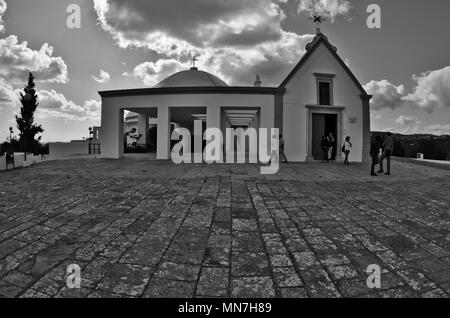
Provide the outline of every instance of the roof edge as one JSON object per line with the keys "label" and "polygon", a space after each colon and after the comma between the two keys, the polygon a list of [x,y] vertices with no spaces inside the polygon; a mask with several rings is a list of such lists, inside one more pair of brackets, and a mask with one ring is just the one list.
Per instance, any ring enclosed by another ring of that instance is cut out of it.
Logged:
{"label": "roof edge", "polygon": [[341,58],[331,44],[322,33],[316,35],[321,37],[314,43],[312,47],[310,47],[297,64],[280,85],[279,88],[285,88],[288,83],[307,61],[315,50],[319,47],[320,43],[323,43],[344,69],[344,70],[349,76],[355,84],[360,91],[362,96],[370,96],[364,89],[361,84],[353,73]]}
{"label": "roof edge", "polygon": [[286,92],[286,88],[274,87],[255,87],[233,86],[212,86],[210,87],[204,86],[198,87],[178,87],[156,88],[127,89],[123,90],[99,91],[99,95],[103,98],[108,97],[139,96],[148,95],[185,94],[243,94],[266,95],[282,95]]}

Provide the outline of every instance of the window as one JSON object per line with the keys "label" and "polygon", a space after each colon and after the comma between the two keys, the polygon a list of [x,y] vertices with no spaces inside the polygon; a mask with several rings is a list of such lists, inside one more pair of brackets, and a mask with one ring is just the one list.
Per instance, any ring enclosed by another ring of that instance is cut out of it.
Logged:
{"label": "window", "polygon": [[319,82],[319,105],[331,105],[331,87],[330,83],[326,82]]}
{"label": "window", "polygon": [[317,86],[317,104],[319,105],[330,106],[334,105],[333,94],[333,79],[336,75],[329,74],[315,73]]}

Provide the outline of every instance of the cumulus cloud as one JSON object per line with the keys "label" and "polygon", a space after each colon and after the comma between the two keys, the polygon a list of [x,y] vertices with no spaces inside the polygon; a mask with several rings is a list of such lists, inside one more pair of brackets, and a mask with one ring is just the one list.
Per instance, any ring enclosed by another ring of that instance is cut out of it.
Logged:
{"label": "cumulus cloud", "polygon": [[13,104],[18,101],[18,92],[15,91],[12,85],[5,80],[1,78],[0,79],[0,110],[4,109],[8,107],[12,107]]}
{"label": "cumulus cloud", "polygon": [[404,100],[413,104],[430,112],[437,108],[450,108],[450,65],[440,70],[422,73],[421,75],[414,75],[413,78],[415,85],[413,92],[404,97]]}
{"label": "cumulus cloud", "polygon": [[100,70],[100,74],[97,78],[97,76],[92,76],[93,79],[97,82],[101,84],[104,84],[109,82],[111,78],[110,74],[107,72],[103,70]]}
{"label": "cumulus cloud", "polygon": [[342,16],[346,17],[353,8],[350,2],[346,0],[299,0],[298,9],[299,12],[304,12],[310,15],[319,14],[325,17],[329,21],[334,22],[338,16]]}
{"label": "cumulus cloud", "polygon": [[372,81],[364,85],[364,89],[370,94],[374,96],[371,101],[371,109],[377,111],[385,108],[394,109],[402,105],[405,92],[404,85],[395,86],[395,85],[386,80],[382,80],[380,81]]}
{"label": "cumulus cloud", "polygon": [[168,76],[181,70],[186,69],[186,65],[183,64],[176,60],[172,59],[165,60],[161,59],[155,63],[151,62],[145,62],[136,66],[131,74],[129,73],[125,73],[122,75],[129,76],[133,76],[143,81],[145,85],[153,86]]}
{"label": "cumulus cloud", "polygon": [[28,43],[26,41],[19,43],[17,36],[11,35],[6,38],[0,40],[0,76],[15,84],[23,83],[28,78],[28,72],[33,72],[37,80],[42,82],[61,83],[68,83],[68,75],[67,66],[61,57],[53,57],[53,47],[46,43],[38,50],[34,50],[28,47]]}
{"label": "cumulus cloud", "polygon": [[7,4],[5,0],[0,0],[0,33],[3,33],[5,30],[4,25],[3,16],[7,9]]}
{"label": "cumulus cloud", "polygon": [[386,80],[376,81],[372,81],[365,85],[364,87],[368,93],[374,95],[371,102],[372,110],[380,110],[384,108],[394,109],[403,105],[407,105],[420,108],[430,113],[438,108],[443,109],[450,108],[450,65],[442,69],[426,72],[419,75],[413,75],[412,78],[415,84],[411,93],[406,93],[403,85],[396,86]]}
{"label": "cumulus cloud", "polygon": [[[147,48],[161,55],[162,65],[175,65],[173,59],[186,64],[192,53],[200,57],[199,67],[216,74],[231,84],[252,85],[256,74],[261,74],[265,84],[278,85],[289,70],[303,55],[305,45],[312,40],[312,35],[301,35],[283,30],[282,25],[285,15],[279,4],[286,0],[248,0],[234,1],[212,0],[193,0],[186,4],[182,4],[177,0],[154,0],[150,1],[140,0],[131,1],[119,0],[93,0],[101,27],[111,34],[120,47],[142,47]],[[150,63],[139,67],[138,71],[146,70],[151,76],[140,76],[147,84],[155,82],[151,72],[156,66]]]}
{"label": "cumulus cloud", "polygon": [[401,115],[396,119],[396,123],[402,125],[413,125],[411,124],[420,125],[421,123],[421,122],[418,118],[413,116],[409,116]]}
{"label": "cumulus cloud", "polygon": [[38,90],[39,104],[36,114],[36,118],[46,118],[59,119],[69,121],[90,121],[99,120],[100,118],[101,103],[95,100],[91,100],[85,101],[83,105],[79,105],[72,101],[67,99],[64,95],[53,90]]}
{"label": "cumulus cloud", "polygon": [[154,0],[150,1],[140,0],[131,1],[123,0],[94,0],[94,6],[103,29],[111,33],[119,42],[122,47],[135,46],[147,46],[153,50],[165,53],[169,51],[180,52],[193,46],[199,48],[204,47],[245,45],[249,46],[269,40],[276,39],[281,36],[280,23],[285,17],[278,5],[280,1],[272,0],[248,0],[234,1],[212,0],[194,0],[181,4],[179,0]]}

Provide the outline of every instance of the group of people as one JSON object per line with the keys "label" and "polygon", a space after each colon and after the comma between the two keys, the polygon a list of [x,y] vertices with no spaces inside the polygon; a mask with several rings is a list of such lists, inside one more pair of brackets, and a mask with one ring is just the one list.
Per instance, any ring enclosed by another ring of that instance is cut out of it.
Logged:
{"label": "group of people", "polygon": [[329,133],[329,134],[322,137],[321,144],[321,148],[323,152],[323,158],[322,162],[328,162],[333,159],[333,153],[336,141],[332,133]]}
{"label": "group of people", "polygon": [[[322,162],[328,162],[335,159],[334,156],[334,150],[336,146],[336,141],[332,133],[329,133],[329,134],[322,137],[321,144],[321,148],[323,152],[323,158]],[[344,165],[349,165],[349,156],[352,147],[351,138],[347,135],[341,149],[345,157],[344,161]]]}
{"label": "group of people", "polygon": [[[380,136],[376,136],[372,139],[370,153],[372,159],[371,172],[371,176],[377,176],[375,169],[376,165],[379,164],[379,169],[378,173],[384,173],[387,175],[391,175],[391,158],[394,148],[394,140],[391,133],[387,133],[387,136],[382,143]],[[323,153],[323,162],[328,162],[333,159],[334,149],[336,142],[332,132],[327,135],[322,137],[321,146]],[[349,157],[352,148],[351,137],[347,136],[342,146],[341,150],[345,157],[344,161],[344,165],[349,165]],[[287,163],[288,161],[284,151],[285,142],[282,135],[280,135],[279,143],[280,159],[282,162]],[[387,160],[387,169],[386,174],[384,171],[384,160]]]}
{"label": "group of people", "polygon": [[[378,173],[384,173],[383,161],[386,160],[387,162],[387,170],[385,175],[391,175],[391,158],[394,148],[394,141],[393,137],[391,133],[387,133],[387,136],[382,143],[380,136],[376,136],[372,139],[370,153],[372,159],[371,172],[371,176],[377,176],[377,173],[375,173],[375,168],[378,163],[379,165],[379,169]],[[379,154],[381,149],[381,155]]]}

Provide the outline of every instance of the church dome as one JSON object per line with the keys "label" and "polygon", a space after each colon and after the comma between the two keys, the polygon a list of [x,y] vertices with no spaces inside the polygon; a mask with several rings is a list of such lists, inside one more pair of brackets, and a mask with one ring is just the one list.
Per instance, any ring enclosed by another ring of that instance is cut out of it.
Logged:
{"label": "church dome", "polygon": [[186,87],[221,87],[228,86],[227,84],[216,76],[208,72],[200,71],[196,68],[191,68],[190,70],[182,71],[174,74],[170,76],[163,80],[154,87],[157,88],[163,88]]}

